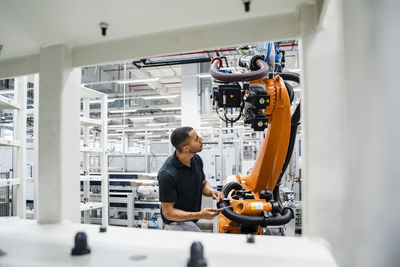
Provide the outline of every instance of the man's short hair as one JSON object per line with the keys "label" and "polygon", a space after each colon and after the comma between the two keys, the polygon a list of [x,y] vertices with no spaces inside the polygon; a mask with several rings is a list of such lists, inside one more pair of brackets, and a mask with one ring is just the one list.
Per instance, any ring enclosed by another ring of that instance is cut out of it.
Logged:
{"label": "man's short hair", "polygon": [[185,143],[188,138],[189,138],[189,134],[193,129],[192,127],[184,126],[186,127],[181,127],[177,128],[172,132],[171,137],[171,142],[172,144],[178,152],[181,152],[183,147],[186,143]]}

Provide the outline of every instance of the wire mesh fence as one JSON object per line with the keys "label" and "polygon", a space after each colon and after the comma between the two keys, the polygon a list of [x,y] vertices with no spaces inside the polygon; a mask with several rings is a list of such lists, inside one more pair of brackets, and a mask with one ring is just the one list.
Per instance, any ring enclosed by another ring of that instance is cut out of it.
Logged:
{"label": "wire mesh fence", "polygon": [[[0,216],[12,216],[16,215],[16,186],[2,186],[0,189]],[[5,179],[9,179],[13,178],[13,166],[15,152],[14,154],[14,148],[10,147],[0,147],[0,178],[1,180]]]}

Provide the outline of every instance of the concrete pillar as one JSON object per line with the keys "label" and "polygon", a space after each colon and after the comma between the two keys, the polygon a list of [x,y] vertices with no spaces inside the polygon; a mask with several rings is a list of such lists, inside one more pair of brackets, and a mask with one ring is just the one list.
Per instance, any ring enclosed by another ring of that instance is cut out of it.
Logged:
{"label": "concrete pillar", "polygon": [[400,2],[396,0],[368,1],[356,0],[351,1],[343,0],[345,59],[346,73],[345,77],[346,93],[346,112],[348,132],[348,154],[346,158],[348,165],[348,175],[346,196],[345,233],[342,244],[346,254],[346,260],[344,266],[400,266],[399,248],[400,244],[400,217],[397,207],[400,184],[400,159],[399,154],[400,148],[399,101],[400,97],[398,65],[400,61],[400,56],[395,47],[400,43],[400,18],[399,14]]}
{"label": "concrete pillar", "polygon": [[81,73],[80,68],[71,68],[71,51],[63,45],[56,45],[40,49],[40,85],[39,96],[40,100],[39,111],[39,154],[38,197],[38,223],[56,223],[66,220],[80,222],[80,196],[79,181],[80,177],[79,162],[80,158],[79,151],[79,135],[80,89]]}
{"label": "concrete pillar", "polygon": [[22,219],[25,219],[26,213],[26,117],[27,95],[27,77],[26,76],[22,77],[15,78],[15,90],[14,88],[16,102],[20,104],[20,109],[14,111],[14,139],[20,141],[20,146],[16,149],[15,178],[19,178],[20,182],[17,188],[17,216]]}
{"label": "concrete pillar", "polygon": [[182,66],[182,78],[181,109],[181,126],[190,126],[194,128],[200,128],[200,113],[198,91],[198,76],[196,76],[198,73],[198,64],[186,64]]}
{"label": "concrete pillar", "polygon": [[344,227],[344,216],[348,213],[344,201],[344,188],[347,177],[345,172],[346,164],[345,158],[346,152],[345,136],[346,132],[346,109],[343,63],[343,42],[341,6],[339,1],[329,1],[325,19],[317,28],[318,20],[315,5],[305,4],[300,8],[301,30],[302,81],[304,90],[302,97],[302,108],[301,113],[304,132],[303,153],[303,201],[303,235],[323,237],[331,244],[333,253],[336,259],[340,261],[343,251],[342,239]]}

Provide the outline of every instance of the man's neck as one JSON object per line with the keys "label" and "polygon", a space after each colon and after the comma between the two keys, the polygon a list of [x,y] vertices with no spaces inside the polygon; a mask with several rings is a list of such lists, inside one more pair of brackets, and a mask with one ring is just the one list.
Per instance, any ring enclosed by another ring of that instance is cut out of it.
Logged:
{"label": "man's neck", "polygon": [[176,155],[179,160],[185,165],[189,167],[190,167],[191,160],[194,155],[194,153],[180,153],[177,151],[176,150]]}

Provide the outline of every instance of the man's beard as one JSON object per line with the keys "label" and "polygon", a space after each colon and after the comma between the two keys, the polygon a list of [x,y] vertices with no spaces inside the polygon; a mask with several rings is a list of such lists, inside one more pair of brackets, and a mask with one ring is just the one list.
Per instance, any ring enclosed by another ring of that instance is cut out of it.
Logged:
{"label": "man's beard", "polygon": [[202,146],[198,147],[200,148],[190,148],[190,152],[193,153],[197,153],[202,151]]}

